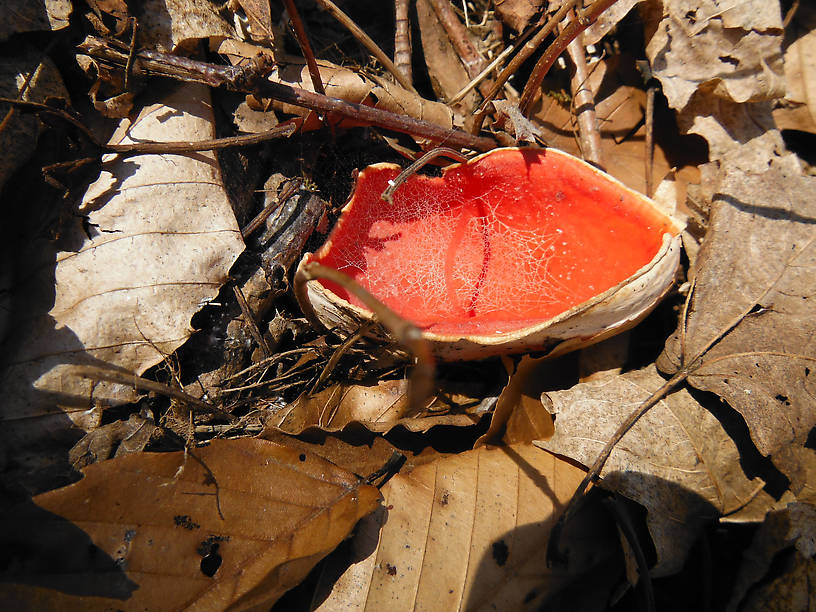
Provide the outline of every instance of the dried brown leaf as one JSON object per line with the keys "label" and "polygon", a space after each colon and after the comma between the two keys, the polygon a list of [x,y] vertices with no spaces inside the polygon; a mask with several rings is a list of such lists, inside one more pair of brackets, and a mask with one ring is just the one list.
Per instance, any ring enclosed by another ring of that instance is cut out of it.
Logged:
{"label": "dried brown leaf", "polygon": [[4,538],[14,559],[3,577],[2,592],[4,602],[16,609],[122,609],[126,610],[221,609],[269,605],[304,578],[313,565],[342,541],[360,518],[377,507],[378,492],[349,473],[316,456],[260,440],[216,441],[194,452],[196,460],[182,452],[133,455],[87,467],[82,482],[35,497],[32,503],[12,510],[3,519]]}
{"label": "dried brown leaf", "polygon": [[[561,589],[587,571],[613,561],[618,550],[614,527],[595,508],[586,513],[571,532],[570,570],[557,570],[547,567],[545,553],[551,527],[584,473],[570,464],[527,444],[500,448],[481,448],[418,467],[409,474],[396,476],[382,488],[386,508],[362,522],[353,542],[358,561],[343,574],[317,610],[348,608],[380,610],[397,609],[470,610],[493,609],[509,610],[538,609]],[[610,575],[616,575],[607,565],[593,579],[593,595],[604,604]],[[577,598],[571,601],[571,610],[580,608]]]}
{"label": "dried brown leaf", "polygon": [[541,9],[545,3],[544,0],[496,0],[494,4],[496,15],[501,21],[517,32],[520,32],[525,29],[532,19]]}
{"label": "dried brown leaf", "polygon": [[[0,410],[4,450],[12,456],[17,448],[38,449],[34,454],[14,458],[17,466],[57,457],[58,446],[34,447],[36,441],[68,434],[71,446],[78,436],[75,426],[89,430],[97,425],[94,415],[95,401],[105,405],[133,400],[135,394],[129,385],[93,382],[70,374],[74,365],[106,365],[141,374],[181,345],[193,332],[189,321],[205,302],[215,296],[244,245],[213,153],[202,152],[191,155],[150,155],[105,159],[100,177],[88,190],[79,208],[87,225],[77,215],[56,241],[40,228],[14,252],[16,271],[11,317],[12,333],[4,340],[1,376],[6,398]],[[194,141],[215,137],[208,90],[199,84],[179,87],[159,103],[145,107],[134,122],[123,121],[112,142],[157,141]],[[34,205],[30,212],[36,221],[41,209]]]}
{"label": "dried brown leaf", "polygon": [[[681,389],[670,394],[647,412],[623,438],[612,453],[602,473],[602,484],[645,506],[649,513],[647,519],[658,555],[658,563],[654,570],[657,575],[673,573],[680,570],[702,524],[713,517],[742,510],[750,504],[750,514],[762,517],[771,500],[760,492],[764,484],[760,479],[748,479],[743,471],[737,447],[716,417],[704,408],[685,390]],[[543,394],[542,401],[555,415],[555,435],[549,440],[534,444],[588,465],[592,464],[600,450],[630,412],[666,381],[651,366],[642,370],[632,371],[612,379],[581,383],[568,390]]]}
{"label": "dried brown leaf", "polygon": [[4,0],[0,5],[0,42],[8,39],[13,33],[61,30],[69,25],[69,19],[73,9],[73,3],[69,0],[44,0],[40,2],[32,2],[28,0]]}
{"label": "dried brown leaf", "polygon": [[813,467],[813,450],[791,451],[789,447],[803,447],[816,423],[816,305],[816,179],[790,172],[783,159],[776,158],[762,170],[743,170],[730,163],[723,167],[716,185],[710,225],[695,271],[695,287],[684,334],[671,337],[657,366],[669,373],[704,353],[702,364],[691,371],[687,381],[696,388],[717,393],[744,416],[755,445],[763,455],[771,455],[779,468],[793,481],[792,492],[799,493],[808,482],[802,479]]}
{"label": "dried brown leaf", "polygon": [[790,41],[784,52],[784,66],[787,91],[784,100],[773,112],[774,120],[779,129],[793,129],[816,133],[816,28],[816,9],[812,4],[802,3],[797,8],[793,20],[786,30],[786,41]]}
{"label": "dried brown leaf", "polygon": [[113,456],[120,457],[133,453],[142,452],[156,429],[153,419],[139,414],[131,414],[127,420],[120,420],[100,427],[86,434],[69,452],[69,460],[73,468],[78,470],[90,464],[108,459]]}
{"label": "dried brown leaf", "polygon": [[192,50],[199,39],[236,37],[232,26],[219,12],[219,4],[204,0],[145,0],[133,6],[133,16],[137,19],[139,26],[139,44],[143,47],[169,53],[181,48]]}
{"label": "dried brown leaf", "polygon": [[782,22],[778,3],[755,0],[732,2],[724,7],[714,0],[701,0],[692,6],[683,0],[664,0],[644,5],[647,36],[646,52],[651,64],[653,73],[660,81],[671,108],[683,110],[694,94],[699,91],[737,103],[782,97],[785,90],[781,52]]}
{"label": "dried brown leaf", "polygon": [[[750,547],[743,556],[732,595],[727,609],[731,612],[738,610],[806,610],[813,597],[812,588],[816,574],[816,507],[808,504],[794,503],[784,509],[770,513],[755,535]],[[771,571],[772,564],[776,566],[776,571]]]}
{"label": "dried brown leaf", "polygon": [[[416,0],[417,17],[421,35],[421,42],[425,61],[434,91],[440,99],[447,100],[452,98],[471,80],[458,54],[455,50],[444,28],[428,0]],[[470,91],[456,107],[467,114],[478,105],[478,94]]]}
{"label": "dried brown leaf", "polygon": [[513,444],[547,439],[552,436],[553,430],[552,416],[541,406],[540,395],[552,378],[552,374],[560,372],[556,362],[545,358],[533,358],[524,355],[516,366],[507,358],[502,358],[510,374],[509,381],[498,397],[489,429],[476,443],[476,447],[486,444]]}
{"label": "dried brown leaf", "polygon": [[472,425],[479,419],[473,410],[479,402],[470,402],[471,410],[453,408],[433,397],[421,413],[411,415],[408,395],[409,380],[395,380],[382,380],[367,384],[336,384],[312,395],[306,393],[266,420],[265,425],[292,434],[297,434],[310,429],[318,429],[332,432],[341,430],[349,424],[357,423],[374,432],[385,432],[399,424],[411,431],[426,431],[436,425],[450,425],[467,426]]}

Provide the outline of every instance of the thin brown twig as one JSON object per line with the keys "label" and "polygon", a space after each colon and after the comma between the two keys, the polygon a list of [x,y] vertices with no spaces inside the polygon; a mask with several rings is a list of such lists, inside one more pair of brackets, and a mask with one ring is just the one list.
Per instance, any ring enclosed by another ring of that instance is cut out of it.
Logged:
{"label": "thin brown twig", "polygon": [[362,324],[354,333],[349,335],[335,350],[328,361],[317,379],[308,392],[309,395],[314,394],[329,377],[337,365],[341,357],[359,340],[365,335],[371,327],[371,321]]}
{"label": "thin brown twig", "polygon": [[369,309],[398,342],[407,348],[415,358],[416,362],[411,374],[409,396],[409,414],[417,414],[424,406],[424,402],[432,394],[434,383],[435,361],[428,342],[424,339],[420,330],[411,322],[403,318],[379,300],[348,275],[314,261],[299,267],[294,279],[294,294],[304,314],[317,328],[325,328],[317,316],[308,296],[307,283],[314,280],[325,279],[340,285],[362,302],[365,307]]}
{"label": "thin brown twig", "polygon": [[381,195],[381,199],[391,204],[393,203],[393,195],[400,186],[412,175],[432,160],[443,156],[448,157],[463,163],[468,161],[467,157],[452,149],[444,147],[437,147],[426,153],[415,161],[401,172],[397,177],[389,182],[389,186]]}
{"label": "thin brown twig", "polygon": [[268,344],[260,331],[255,320],[255,316],[246,300],[240,287],[234,284],[233,291],[246,324],[253,338],[262,350],[265,358],[271,357],[272,352]]}
{"label": "thin brown twig", "polygon": [[555,29],[573,7],[577,4],[578,0],[565,0],[557,12],[549,18],[543,26],[519,51],[501,72],[491,90],[486,94],[481,106],[474,116],[474,121],[471,133],[476,134],[480,132],[491,102],[503,88],[510,77],[514,75],[523,62],[529,58]]}
{"label": "thin brown twig", "polygon": [[222,380],[219,384],[222,385],[232,381],[245,375],[249,375],[259,370],[270,367],[271,365],[288,357],[317,351],[316,347],[300,347],[283,352],[275,354],[256,363]]}
{"label": "thin brown twig", "polygon": [[408,83],[412,83],[412,46],[409,13],[409,0],[394,0],[395,6],[395,14],[394,63],[396,68],[405,78]]}
{"label": "thin brown twig", "polygon": [[72,373],[82,377],[97,380],[103,380],[128,385],[140,390],[158,393],[178,400],[187,404],[196,412],[200,414],[214,414],[234,423],[238,418],[231,414],[225,412],[213,405],[203,401],[182,391],[155,381],[149,380],[133,374],[116,370],[92,366],[78,366],[72,369]]}
{"label": "thin brown twig", "polygon": [[406,78],[403,74],[391,60],[373,40],[345,13],[330,0],[316,0],[321,7],[328,12],[355,37],[388,72],[392,74],[399,84],[406,89],[412,92],[416,93],[410,79]]}
{"label": "thin brown twig", "polygon": [[587,67],[585,49],[579,37],[570,42],[567,48],[568,54],[575,68],[575,72],[572,81],[572,96],[578,127],[582,155],[584,159],[600,168],[604,169],[601,145],[601,138],[597,120],[593,93],[587,83],[589,75]]}
{"label": "thin brown twig", "polygon": [[127,62],[125,66],[124,85],[125,92],[129,90],[129,81],[131,74],[133,62],[136,50],[136,43],[138,24],[136,18],[131,16],[129,19],[132,29]]}
{"label": "thin brown twig", "polygon": [[[16,100],[21,102],[23,97],[29,88],[34,76],[40,68],[42,66],[43,60],[60,39],[55,37],[51,41],[42,52],[37,64],[26,76],[21,87],[20,88]],[[13,104],[0,123],[0,134],[4,131],[15,114],[15,108]]]}
{"label": "thin brown twig", "polygon": [[646,97],[645,120],[645,193],[648,197],[652,196],[654,173],[654,111],[656,88],[656,84],[652,83],[647,85]]}
{"label": "thin brown twig", "polygon": [[[453,10],[449,0],[428,0],[437,16],[439,21],[447,33],[451,43],[459,56],[469,77],[472,78],[479,74],[486,64],[485,60],[479,53],[471,40],[467,30]],[[479,84],[480,92],[483,88],[486,94],[490,87],[489,83],[483,82]]]}
{"label": "thin brown twig", "polygon": [[290,122],[279,125],[265,132],[254,134],[247,134],[210,140],[183,142],[149,142],[118,144],[110,144],[99,142],[89,129],[75,117],[66,111],[41,103],[4,98],[0,97],[0,102],[7,102],[22,108],[44,112],[57,116],[79,129],[93,145],[105,152],[128,156],[146,154],[179,154],[211,150],[218,150],[231,147],[255,145],[273,139],[290,136],[296,131],[297,126]]}
{"label": "thin brown twig", "polygon": [[[332,112],[378,127],[425,138],[447,146],[485,151],[495,148],[498,144],[492,138],[478,137],[457,129],[449,129],[427,121],[315,93],[299,88],[270,81],[263,76],[266,59],[260,58],[248,66],[221,66],[152,51],[141,50],[134,64],[134,72],[148,76],[163,76],[185,81],[202,83],[214,87],[224,87],[234,91],[244,91],[298,106],[328,113]],[[123,66],[125,55],[103,40],[89,36],[78,47],[80,51],[92,57]]]}
{"label": "thin brown twig", "polygon": [[316,60],[306,32],[305,27],[293,0],[283,0],[287,13],[298,43],[304,55],[310,76],[315,92],[325,95],[325,90]]}
{"label": "thin brown twig", "polygon": [[506,48],[500,53],[477,75],[466,85],[449,100],[449,104],[454,104],[458,102],[473,89],[477,86],[490,74],[510,55],[518,50],[529,38],[535,32],[535,28],[530,28],[510,46]]}
{"label": "thin brown twig", "polygon": [[539,90],[543,80],[552,65],[558,57],[577,36],[596,21],[599,16],[618,0],[596,0],[587,9],[578,12],[575,18],[570,21],[555,40],[546,50],[535,66],[530,77],[526,83],[519,102],[520,110],[527,116],[535,95]]}
{"label": "thin brown twig", "polygon": [[280,205],[294,195],[302,187],[302,180],[298,178],[288,183],[280,194],[276,199],[271,199],[261,212],[246,225],[241,231],[242,238],[245,239],[260,228],[269,216],[280,207]]}

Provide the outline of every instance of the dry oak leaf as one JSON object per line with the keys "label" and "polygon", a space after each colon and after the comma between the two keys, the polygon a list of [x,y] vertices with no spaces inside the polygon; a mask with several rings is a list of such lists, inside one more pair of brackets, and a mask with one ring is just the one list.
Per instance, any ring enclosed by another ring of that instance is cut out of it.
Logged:
{"label": "dry oak leaf", "polygon": [[560,571],[547,567],[545,553],[551,528],[585,472],[552,455],[526,444],[497,448],[480,448],[415,468],[412,472],[395,476],[382,489],[385,508],[362,521],[352,544],[358,562],[347,569],[326,595],[317,587],[318,610],[358,609],[363,610],[504,610],[539,609],[553,594],[583,572],[609,561],[618,551],[614,527],[594,510],[585,515],[568,538],[571,542],[570,571]]}
{"label": "dry oak leaf", "polygon": [[[4,451],[12,455],[12,446],[32,451],[35,440],[53,439],[75,425],[92,430],[95,403],[106,405],[130,401],[136,396],[130,387],[109,383],[96,383],[70,375],[72,365],[101,365],[118,367],[140,374],[163,359],[191,336],[190,317],[218,293],[244,244],[224,187],[218,162],[210,151],[187,155],[149,155],[104,158],[101,176],[87,191],[79,208],[87,225],[79,218],[55,240],[42,231],[29,235],[15,256],[15,281],[11,314],[11,333],[4,339],[0,374],[5,396],[0,408]],[[185,84],[142,110],[134,122],[123,121],[111,141],[117,143],[140,141],[193,141],[215,138],[214,125],[207,87]],[[45,205],[34,205],[27,211],[36,221]],[[58,450],[49,444],[40,454],[54,455]],[[14,456],[16,464],[27,463],[19,456]]]}
{"label": "dry oak leaf", "polygon": [[6,516],[2,527],[12,555],[30,556],[12,560],[0,584],[0,594],[10,609],[109,610],[214,610],[269,606],[287,590],[298,584],[316,563],[342,541],[360,518],[376,508],[379,491],[342,469],[314,455],[257,439],[212,442],[209,446],[186,453],[143,453],[88,466],[83,481],[42,495]]}
{"label": "dry oak leaf", "polygon": [[815,473],[816,453],[806,444],[816,423],[816,231],[816,178],[790,173],[779,160],[772,160],[762,172],[745,172],[728,163],[721,171],[712,206],[710,225],[699,259],[688,317],[684,327],[671,338],[657,363],[661,370],[671,373],[702,355],[702,362],[689,373],[688,381],[693,387],[718,394],[744,417],[756,447],[792,480],[791,492],[798,495],[811,486],[806,475]]}
{"label": "dry oak leaf", "polygon": [[670,107],[682,111],[697,90],[738,103],[783,97],[785,91],[781,47],[783,30],[779,3],[766,0],[747,0],[729,3],[726,8],[714,0],[698,0],[693,7],[685,0],[664,0],[644,5],[645,30],[653,34],[647,39],[646,52],[654,74],[660,81]]}
{"label": "dry oak leaf", "polygon": [[[762,517],[771,500],[760,491],[764,485],[761,479],[748,479],[741,468],[739,451],[716,417],[704,408],[685,390],[681,389],[669,394],[641,418],[614,449],[602,472],[602,486],[614,490],[646,507],[648,511],[647,523],[657,551],[658,560],[654,575],[667,575],[678,572],[703,523],[717,516],[736,512],[750,505],[751,514]],[[536,441],[535,445],[575,460],[585,465],[591,465],[606,442],[630,413],[665,382],[652,365],[611,379],[581,383],[567,390],[542,394],[542,403],[555,414],[555,435],[547,441]]]}

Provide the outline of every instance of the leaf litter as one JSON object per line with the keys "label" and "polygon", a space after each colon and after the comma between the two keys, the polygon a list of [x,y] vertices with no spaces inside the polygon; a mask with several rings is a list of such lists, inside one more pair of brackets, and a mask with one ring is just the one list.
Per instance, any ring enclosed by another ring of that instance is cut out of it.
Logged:
{"label": "leaf litter", "polygon": [[[138,296],[127,309],[127,287],[98,310],[81,309],[92,323],[54,318],[55,304],[99,299],[81,287],[101,273],[85,266],[54,287],[53,263],[65,243],[122,239],[96,229],[128,233],[128,223],[151,220],[145,202],[116,209],[117,184],[95,206],[88,199],[74,211],[73,232],[31,243],[28,270],[52,270],[42,282],[13,297],[25,321],[53,319],[40,335],[15,322],[6,340],[3,475],[5,540],[34,545],[31,557],[3,572],[3,595],[23,606],[85,606],[91,594],[118,607],[171,606],[168,595],[211,608],[270,604],[296,585],[313,608],[437,606],[442,602],[468,609],[542,604],[599,609],[667,595],[647,577],[688,571],[696,543],[718,522],[761,523],[737,577],[716,586],[718,601],[745,609],[803,601],[814,557],[808,527],[814,500],[813,282],[814,244],[812,170],[787,151],[778,105],[808,108],[809,73],[792,59],[807,55],[809,7],[785,18],[776,3],[747,2],[725,7],[705,0],[689,2],[618,2],[583,39],[604,48],[605,57],[588,56],[611,173],[640,190],[682,160],[677,201],[696,215],[694,233],[684,234],[689,254],[684,308],[676,297],[630,334],[628,357],[597,379],[579,383],[575,360],[495,359],[470,365],[458,375],[473,380],[510,375],[509,383],[470,386],[461,394],[451,386],[453,366],[440,366],[434,398],[417,414],[408,398],[405,354],[335,330],[308,332],[253,262],[250,250],[231,271],[252,296],[242,314],[221,305],[234,291],[216,292],[244,245],[239,234],[254,204],[228,200],[221,174],[231,173],[229,158],[202,152],[173,157],[175,170],[194,160],[206,173],[204,194],[182,193],[183,173],[155,176],[140,187],[166,183],[190,223],[157,232],[234,236],[229,245],[185,242],[182,255],[157,244],[125,253],[122,265],[94,247],[101,269],[124,269],[149,251],[174,271],[190,255],[200,256],[183,278],[151,275],[143,283],[155,301]],[[471,82],[468,96],[449,108],[444,102],[469,85],[461,48],[474,44],[487,62],[502,46],[498,18],[516,30],[543,25],[557,5],[529,14],[526,6],[468,4],[460,15],[469,41],[456,40],[427,2],[419,26],[429,79],[412,93],[348,58],[349,38],[318,47],[320,77],[333,97],[377,107],[385,124],[403,116],[422,135],[428,110],[442,127],[467,126],[484,90]],[[138,13],[139,46],[183,54],[203,39],[241,68],[264,62],[240,37],[265,44],[278,59],[288,18],[278,7],[256,15],[251,3],[221,8],[178,2]],[[280,142],[273,171],[319,185],[336,209],[348,192],[348,170],[395,155],[371,139],[350,146],[334,113],[299,110],[296,126],[333,134],[331,145],[304,134],[295,146]],[[585,150],[571,96],[567,71],[552,70],[548,112],[521,117],[514,87],[525,85],[520,75],[505,88],[496,109],[513,121],[513,134],[498,115],[488,132],[500,142],[541,137],[541,124],[557,115],[556,144]],[[657,87],[620,74],[615,62],[633,65],[614,47],[642,33],[648,65],[681,132],[703,138],[708,147],[708,165],[696,145],[690,155],[676,134],[659,141],[654,159],[646,146],[649,112],[643,90]],[[127,48],[126,7],[92,3],[93,13],[71,17],[91,34],[118,34]],[[142,140],[203,140],[214,135],[212,114],[191,134],[167,134],[176,111],[153,107],[160,134],[138,133],[138,119],[128,134]],[[226,362],[214,371],[174,350],[191,334],[190,318],[207,301],[196,346],[212,347]],[[27,494],[65,483],[32,476],[67,462],[62,456],[82,432],[89,432],[69,455],[76,468],[86,464],[84,480],[30,499]],[[292,99],[270,101],[254,94],[241,101],[268,126],[293,113]],[[280,60],[273,84],[316,93],[302,60]],[[120,368],[115,378],[95,380],[52,372],[48,361]],[[304,7],[303,18],[315,41],[339,31],[328,14]],[[56,524],[55,542],[75,542],[65,565],[46,565],[55,555],[36,528]],[[146,554],[141,534],[156,531],[170,549],[166,558]],[[378,505],[376,489],[328,461],[388,480]],[[393,150],[413,156],[428,140],[386,137]],[[619,603],[625,555],[639,559],[628,595]],[[197,448],[211,436],[239,437],[260,429],[283,447],[258,440],[218,440]],[[633,500],[645,508],[644,518],[612,511],[616,499]],[[351,533],[357,520],[372,511],[349,540],[308,579],[310,568]],[[162,361],[171,373],[147,372],[170,386],[128,378]],[[92,332],[63,351],[53,337],[83,330]],[[548,547],[571,551],[567,565],[547,566]],[[377,25],[358,9],[348,9],[386,48]],[[138,59],[123,82],[141,87],[146,76]],[[201,292],[160,293],[166,283],[204,286]],[[217,222],[204,231],[193,211],[209,214],[217,200]],[[100,82],[122,69],[95,57]],[[620,436],[604,467],[596,461],[599,450]],[[216,118],[233,112],[225,97],[215,96]],[[634,408],[643,415],[627,433],[619,430]],[[315,521],[297,525],[301,506],[314,509]],[[146,577],[133,569],[150,560],[160,564]],[[173,514],[181,486],[185,506],[196,511]],[[92,521],[112,510],[117,518],[102,528]],[[289,550],[276,557],[275,537],[288,541]],[[585,487],[593,479],[619,498]],[[803,74],[804,89],[790,86],[791,74]],[[140,451],[184,447],[185,453],[145,453]],[[39,371],[23,373],[21,354]],[[254,165],[237,155],[246,178]],[[270,456],[286,473],[269,472]],[[127,169],[134,159],[107,162]],[[280,521],[262,520],[277,507]],[[113,342],[95,333],[111,328]],[[172,202],[158,190],[155,204]],[[781,41],[794,30],[798,44]],[[279,604],[289,609],[295,590]],[[181,93],[187,102],[207,96]],[[96,560],[81,558],[90,545]],[[810,129],[800,117],[793,129]],[[177,11],[193,16],[186,26]]]}

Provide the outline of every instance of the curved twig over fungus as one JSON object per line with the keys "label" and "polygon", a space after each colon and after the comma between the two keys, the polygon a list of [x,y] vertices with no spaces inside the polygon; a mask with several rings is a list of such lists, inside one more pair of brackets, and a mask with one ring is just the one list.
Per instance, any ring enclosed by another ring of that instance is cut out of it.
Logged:
{"label": "curved twig over fungus", "polygon": [[[379,197],[401,170],[394,164],[376,164],[361,171],[353,193],[329,239],[316,253],[305,255],[300,266],[314,260],[350,276],[398,314],[417,325],[439,358],[448,360],[480,358],[497,354],[539,349],[559,354],[600,340],[634,325],[652,309],[671,285],[679,259],[679,224],[660,210],[654,202],[584,162],[558,150],[497,149],[463,164],[447,167],[442,177],[412,176],[397,190],[390,205]],[[323,280],[308,284],[308,306],[325,326],[354,329],[372,313],[338,284]]]}

